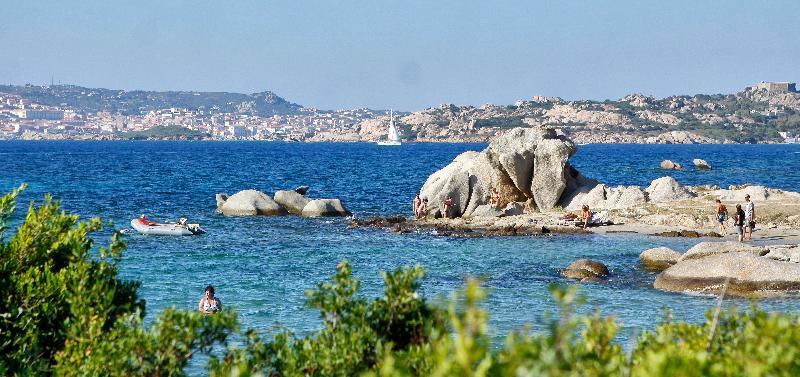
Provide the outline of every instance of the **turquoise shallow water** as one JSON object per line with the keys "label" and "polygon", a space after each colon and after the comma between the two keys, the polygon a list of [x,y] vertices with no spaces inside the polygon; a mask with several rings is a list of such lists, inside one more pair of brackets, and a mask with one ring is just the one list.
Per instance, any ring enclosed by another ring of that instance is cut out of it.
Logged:
{"label": "turquoise shallow water", "polygon": [[[490,291],[487,304],[494,333],[498,337],[527,323],[538,329],[544,311],[556,309],[546,288],[552,282],[567,283],[558,272],[576,258],[588,257],[605,262],[614,274],[609,281],[581,287],[589,299],[584,311],[597,309],[617,317],[624,326],[622,340],[636,328],[650,328],[668,307],[679,320],[700,321],[715,299],[662,292],[651,288],[654,275],[641,269],[637,255],[648,247],[667,246],[684,251],[696,241],[627,235],[567,235],[509,238],[454,239],[425,234],[399,235],[372,229],[348,229],[344,219],[306,219],[295,217],[226,218],[215,214],[214,194],[252,188],[272,192],[308,183],[311,197],[341,197],[357,217],[410,212],[410,200],[427,177],[463,151],[483,149],[480,144],[410,144],[397,148],[383,148],[369,144],[292,144],[253,142],[0,142],[0,190],[7,191],[24,181],[30,184],[21,201],[40,200],[47,191],[62,200],[63,207],[84,217],[99,216],[125,228],[130,219],[143,212],[160,221],[185,216],[204,225],[209,234],[197,237],[160,237],[129,234],[121,270],[123,277],[142,281],[141,296],[147,301],[148,321],[167,306],[194,309],[205,285],[213,283],[224,304],[240,312],[243,325],[266,332],[277,322],[303,334],[320,326],[316,313],[303,307],[305,290],[330,277],[341,258],[350,260],[367,296],[379,295],[383,285],[378,271],[420,263],[430,272],[423,284],[423,294],[434,301],[461,287],[466,275],[483,276]],[[664,157],[689,165],[692,158],[701,157],[715,166],[711,172],[700,173],[691,168],[673,175],[685,184],[728,184],[749,182],[800,191],[800,145],[645,146],[629,145],[589,145],[581,148],[572,163],[586,175],[611,184],[646,184],[664,174],[657,166]],[[771,309],[796,311],[800,306],[794,299],[769,299],[760,304]],[[14,221],[19,221],[26,207],[22,204]],[[109,231],[97,235],[97,239],[108,239]],[[747,301],[731,300],[738,305],[749,305]]]}

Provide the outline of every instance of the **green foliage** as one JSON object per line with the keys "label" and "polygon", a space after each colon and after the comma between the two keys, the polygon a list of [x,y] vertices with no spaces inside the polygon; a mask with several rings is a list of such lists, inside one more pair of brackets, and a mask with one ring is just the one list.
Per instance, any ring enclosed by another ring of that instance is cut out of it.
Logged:
{"label": "green foliage", "polygon": [[99,258],[95,259],[89,255],[95,245],[89,235],[101,229],[102,224],[99,218],[80,223],[77,216],[66,214],[48,195],[38,208],[31,204],[26,218],[9,241],[5,241],[5,230],[21,188],[0,198],[0,319],[0,375],[39,375],[43,374],[76,375],[179,375],[196,350],[208,352],[213,344],[225,342],[228,335],[237,328],[236,314],[232,312],[211,316],[168,310],[159,317],[151,330],[141,326],[145,303],[137,297],[138,282],[123,281],[117,278],[120,255],[125,246],[115,233],[108,247],[99,247]]}

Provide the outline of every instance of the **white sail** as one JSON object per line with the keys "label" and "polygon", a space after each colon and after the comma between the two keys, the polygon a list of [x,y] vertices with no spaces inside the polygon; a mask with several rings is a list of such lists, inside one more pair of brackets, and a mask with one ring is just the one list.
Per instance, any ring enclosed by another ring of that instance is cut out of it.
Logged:
{"label": "white sail", "polygon": [[386,145],[397,146],[401,145],[401,141],[400,136],[394,123],[393,116],[393,110],[390,110],[390,121],[388,133],[387,137],[387,141],[378,142],[378,145]]}

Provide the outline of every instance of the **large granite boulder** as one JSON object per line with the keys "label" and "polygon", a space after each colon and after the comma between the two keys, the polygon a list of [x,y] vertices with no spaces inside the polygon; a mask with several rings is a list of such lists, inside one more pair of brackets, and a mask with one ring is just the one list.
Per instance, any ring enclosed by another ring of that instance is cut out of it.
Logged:
{"label": "large granite boulder", "polygon": [[762,252],[764,257],[776,260],[787,262],[800,263],[800,245],[770,245],[766,246],[766,253]]}
{"label": "large granite boulder", "polygon": [[748,297],[771,296],[800,290],[800,264],[770,259],[751,252],[728,252],[694,259],[683,259],[676,264],[662,272],[656,279],[654,283],[655,288],[669,291],[684,292],[692,292],[710,294],[718,294],[722,291],[725,280],[729,279],[727,295]]}
{"label": "large granite boulder", "polygon": [[274,201],[290,212],[296,214],[301,214],[306,205],[312,200],[297,192],[297,190],[279,190],[274,195]]}
{"label": "large granite boulder", "polygon": [[[575,153],[574,144],[563,136],[549,128],[515,128],[494,139],[483,152],[465,152],[455,158],[452,163],[431,175],[426,181],[420,191],[421,198],[428,199],[429,215],[436,217],[441,216],[441,204],[448,196],[453,198],[452,216],[471,216],[476,209],[489,203],[491,188],[497,189],[500,195],[499,208],[513,202],[524,202],[532,199],[539,210],[549,210],[559,204],[563,194],[575,178],[576,174],[568,163],[568,158]],[[482,215],[487,212],[481,208]]]}
{"label": "large granite boulder", "polygon": [[280,215],[285,215],[286,211],[270,197],[262,192],[255,190],[243,190],[223,200],[223,196],[217,196],[218,207],[218,211],[224,215],[229,216]]}
{"label": "large granite boulder", "polygon": [[728,241],[726,242],[701,242],[692,247],[680,257],[679,261],[695,259],[699,259],[714,255],[728,253],[738,253],[742,252],[757,255],[764,253],[766,249],[764,247],[760,247],[733,241]]}
{"label": "large granite boulder", "polygon": [[669,202],[677,200],[689,199],[697,196],[679,183],[673,178],[669,176],[666,176],[652,181],[650,185],[644,190],[647,192],[649,200],[653,202]]}
{"label": "large granite boulder", "polygon": [[681,255],[681,254],[667,247],[656,247],[658,248],[653,248],[643,251],[640,255],[640,260],[644,267],[649,270],[658,272],[666,269],[677,263]]}
{"label": "large granite boulder", "polygon": [[313,199],[308,202],[302,210],[301,215],[305,217],[337,216],[347,216],[351,214],[351,212],[345,208],[340,199]]}
{"label": "large granite boulder", "polygon": [[578,259],[572,263],[565,269],[562,272],[562,276],[573,279],[599,279],[609,275],[609,270],[603,263],[588,259]]}
{"label": "large granite boulder", "polygon": [[217,211],[219,212],[222,206],[228,198],[228,195],[223,193],[217,193],[215,196]]}

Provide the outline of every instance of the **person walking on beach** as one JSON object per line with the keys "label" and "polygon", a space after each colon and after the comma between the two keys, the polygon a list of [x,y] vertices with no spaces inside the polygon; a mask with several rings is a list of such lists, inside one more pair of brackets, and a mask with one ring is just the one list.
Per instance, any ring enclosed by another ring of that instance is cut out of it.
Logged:
{"label": "person walking on beach", "polygon": [[756,222],[756,218],[754,204],[750,199],[750,195],[746,193],[745,198],[745,207],[744,211],[745,217],[745,224],[748,235],[745,239],[752,240],[752,233],[754,229]]}
{"label": "person walking on beach", "polygon": [[734,224],[736,228],[739,242],[743,242],[744,238],[744,229],[743,229],[745,222],[745,217],[746,219],[745,213],[742,209],[741,205],[737,203],[736,208],[736,214],[734,220]]}
{"label": "person walking on beach", "polygon": [[728,210],[724,204],[722,204],[720,199],[716,199],[716,206],[715,211],[716,215],[716,219],[719,224],[720,232],[721,235],[724,236],[727,234],[726,229],[725,222],[729,216]]}
{"label": "person walking on beach", "polygon": [[413,201],[412,207],[413,209],[413,213],[416,218],[419,218],[419,209],[421,205],[422,201],[421,201],[419,193],[417,193],[414,198]]}
{"label": "person walking on beach", "polygon": [[204,291],[204,296],[199,300],[198,307],[199,311],[205,314],[212,314],[222,310],[222,305],[220,299],[214,296],[214,288],[212,285],[208,285]]}
{"label": "person walking on beach", "polygon": [[448,196],[444,202],[442,204],[442,216],[445,218],[451,218],[451,213],[450,213],[453,206],[453,201],[452,196]]}

